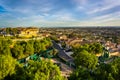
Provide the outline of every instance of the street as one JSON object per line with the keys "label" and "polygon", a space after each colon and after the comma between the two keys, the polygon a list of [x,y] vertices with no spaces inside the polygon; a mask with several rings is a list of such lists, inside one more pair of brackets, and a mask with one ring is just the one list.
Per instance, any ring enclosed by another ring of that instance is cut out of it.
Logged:
{"label": "street", "polygon": [[61,48],[55,41],[52,41],[54,48],[55,48],[59,51],[58,56],[65,61],[71,63],[69,62],[73,63],[73,58],[67,55]]}

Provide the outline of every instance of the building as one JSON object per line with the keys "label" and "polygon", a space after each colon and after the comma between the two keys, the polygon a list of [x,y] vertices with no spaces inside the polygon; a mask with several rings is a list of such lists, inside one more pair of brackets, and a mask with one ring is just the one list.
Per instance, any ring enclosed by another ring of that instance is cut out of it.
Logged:
{"label": "building", "polygon": [[67,40],[67,36],[66,35],[62,35],[58,37],[60,38],[58,39],[63,40]]}
{"label": "building", "polygon": [[24,37],[22,36],[27,37],[34,37],[38,35],[39,31],[39,29],[37,28],[31,27],[27,27],[29,28],[20,28],[18,32],[18,36],[20,37]]}

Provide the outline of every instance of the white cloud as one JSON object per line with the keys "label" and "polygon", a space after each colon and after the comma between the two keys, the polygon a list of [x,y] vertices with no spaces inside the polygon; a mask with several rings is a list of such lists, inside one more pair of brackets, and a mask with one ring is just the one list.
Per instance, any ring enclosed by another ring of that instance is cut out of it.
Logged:
{"label": "white cloud", "polygon": [[[103,0],[103,1],[96,4],[95,5],[93,9],[87,12],[88,14],[92,14],[104,11],[109,10],[118,6],[120,6],[120,0],[114,1],[116,0]],[[100,5],[102,6],[99,6]]]}
{"label": "white cloud", "polygon": [[66,14],[62,15],[63,14],[59,15],[55,15],[53,18],[58,21],[75,21],[75,20],[70,14]]}
{"label": "white cloud", "polygon": [[50,18],[54,20],[55,21],[76,21],[76,19],[74,18],[72,13],[66,11],[66,10],[62,10],[57,12],[53,14],[52,14]]}
{"label": "white cloud", "polygon": [[73,0],[76,4],[81,5],[86,5],[88,2],[88,0]]}
{"label": "white cloud", "polygon": [[42,1],[38,0],[37,1],[35,0],[24,0],[26,1],[23,0],[14,2],[11,0],[9,1],[5,0],[1,1],[3,0],[0,1],[0,6],[4,7],[8,12],[12,12],[19,13],[20,15],[20,13],[29,15],[30,14],[46,13],[50,11],[54,8],[52,3],[48,3],[47,0],[40,0]]}
{"label": "white cloud", "polygon": [[110,18],[118,18],[116,17],[120,16],[120,11],[112,13],[109,14],[106,14],[99,16],[94,17],[91,19],[96,20],[102,20]]}
{"label": "white cloud", "polygon": [[86,10],[86,6],[88,6],[89,2],[89,0],[71,0],[72,2],[73,3],[74,3],[76,7],[75,10],[79,11],[83,11]]}
{"label": "white cloud", "polygon": [[[20,25],[26,26],[30,26],[35,25],[40,26],[38,25],[55,26],[87,26],[104,25],[118,25],[118,24],[120,20],[120,12],[116,12],[104,15],[98,16],[96,16],[94,14],[108,10],[109,10],[115,7],[120,6],[120,0],[114,1],[116,0],[102,0],[98,2],[97,1],[92,3],[90,0],[71,0],[75,2],[77,6],[76,8],[77,12],[76,10],[75,15],[73,11],[69,12],[70,8],[69,10],[64,9],[66,10],[61,9],[59,10],[55,10],[55,12],[52,12],[52,10],[56,9],[56,5],[48,2],[48,0],[24,0],[27,1],[22,5],[21,3],[16,6],[16,3],[14,7],[14,5],[10,3],[9,2],[9,6],[7,2],[4,1],[12,1],[10,0],[0,0],[0,5],[4,7],[9,13],[0,15],[0,20],[2,24],[0,25],[7,25],[22,26]],[[80,12],[77,10],[80,10],[85,18],[83,19],[87,19],[85,21],[81,19],[81,21],[74,17],[75,16],[81,17],[82,16]],[[92,14],[94,15],[90,20],[91,15]],[[88,13],[87,15],[85,14],[84,16],[84,13]],[[10,6],[13,5],[12,7]],[[16,15],[18,14],[19,16]],[[10,13],[11,12],[13,13]],[[52,13],[49,13],[50,12]],[[2,21],[3,20],[5,21]],[[108,24],[109,23],[111,24]]]}

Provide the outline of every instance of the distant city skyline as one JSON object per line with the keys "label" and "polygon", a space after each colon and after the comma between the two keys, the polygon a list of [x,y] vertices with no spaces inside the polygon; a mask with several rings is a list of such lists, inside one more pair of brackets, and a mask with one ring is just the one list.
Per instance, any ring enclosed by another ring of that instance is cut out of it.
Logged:
{"label": "distant city skyline", "polygon": [[120,0],[0,0],[0,27],[11,27],[28,26],[47,27],[52,27],[56,26],[61,27],[66,26],[64,27],[81,26],[120,26]]}

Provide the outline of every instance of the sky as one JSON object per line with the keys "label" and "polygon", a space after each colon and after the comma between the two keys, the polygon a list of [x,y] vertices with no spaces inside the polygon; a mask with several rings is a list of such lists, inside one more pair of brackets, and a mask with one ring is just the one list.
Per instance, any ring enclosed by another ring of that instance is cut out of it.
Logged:
{"label": "sky", "polygon": [[42,27],[63,27],[82,26],[120,26],[120,0],[0,0],[0,27],[22,27],[26,26],[27,27],[31,26]]}

